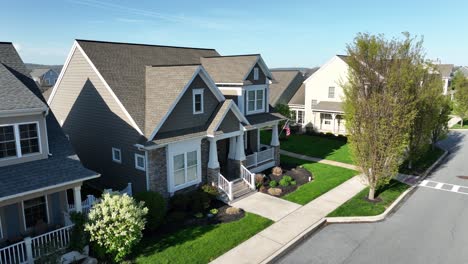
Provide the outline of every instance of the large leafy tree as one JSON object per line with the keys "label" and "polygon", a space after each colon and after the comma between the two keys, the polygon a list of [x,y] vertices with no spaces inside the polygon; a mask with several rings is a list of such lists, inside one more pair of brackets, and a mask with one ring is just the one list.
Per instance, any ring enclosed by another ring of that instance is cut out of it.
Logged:
{"label": "large leafy tree", "polygon": [[370,35],[361,33],[347,46],[349,70],[348,82],[344,86],[345,97],[344,102],[346,124],[349,135],[349,140],[356,164],[361,168],[369,183],[369,189],[368,200],[374,200],[377,188],[388,183],[393,176],[397,173],[409,141],[411,128],[417,115],[417,108],[415,91],[421,86],[421,77],[425,75],[427,70],[425,64],[421,41],[411,37],[407,33],[403,39],[394,39],[388,40],[382,35]]}
{"label": "large leafy tree", "polygon": [[454,114],[458,116],[462,119],[461,121],[461,125],[463,128],[463,120],[468,118],[468,81],[461,72],[457,72],[454,77],[452,81],[452,86],[455,91],[453,109]]}

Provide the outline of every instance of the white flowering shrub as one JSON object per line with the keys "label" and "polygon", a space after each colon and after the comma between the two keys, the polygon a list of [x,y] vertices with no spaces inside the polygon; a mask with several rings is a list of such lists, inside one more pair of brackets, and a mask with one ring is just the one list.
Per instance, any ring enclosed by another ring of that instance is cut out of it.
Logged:
{"label": "white flowering shrub", "polygon": [[126,194],[122,195],[115,193],[105,193],[100,202],[94,205],[89,214],[89,220],[84,229],[90,234],[90,240],[93,241],[107,253],[113,257],[115,262],[119,262],[123,260],[125,256],[131,253],[132,247],[138,243],[142,237],[142,231],[145,226],[145,215],[149,212],[142,202],[138,203],[131,197]]}

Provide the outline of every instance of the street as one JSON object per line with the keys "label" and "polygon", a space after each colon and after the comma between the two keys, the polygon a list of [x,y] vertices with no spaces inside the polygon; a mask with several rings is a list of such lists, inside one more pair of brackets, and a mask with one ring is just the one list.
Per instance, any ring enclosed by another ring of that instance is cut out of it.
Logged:
{"label": "street", "polygon": [[384,221],[376,223],[348,224],[333,224],[325,227],[295,248],[277,263],[404,263],[468,263],[468,179],[462,179],[456,176],[468,176],[468,132],[451,132],[448,138],[439,143],[451,152],[443,162],[427,179],[426,186],[421,186],[391,215]]}

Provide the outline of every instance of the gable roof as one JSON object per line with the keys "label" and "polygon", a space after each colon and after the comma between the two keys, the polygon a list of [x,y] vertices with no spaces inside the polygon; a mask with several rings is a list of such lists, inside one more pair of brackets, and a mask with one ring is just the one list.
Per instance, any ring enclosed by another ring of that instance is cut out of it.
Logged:
{"label": "gable roof", "polygon": [[436,67],[439,72],[443,78],[449,78],[451,76],[454,66],[453,64],[437,64]]}
{"label": "gable roof", "polygon": [[[266,68],[259,54],[251,54],[247,55],[218,56],[210,57],[205,57],[200,59],[202,64],[216,83],[244,83],[245,79],[257,62],[259,62],[260,66]],[[271,78],[271,76],[269,76],[268,69],[264,69],[266,75]]]}
{"label": "gable roof", "polygon": [[41,77],[46,73],[49,71],[52,71],[56,72],[54,70],[47,68],[36,68],[38,69],[33,69],[30,73],[30,75],[34,78],[36,77],[37,78]]}
{"label": "gable roof", "polygon": [[246,119],[244,115],[242,115],[239,109],[232,99],[227,99],[221,104],[215,112],[215,114],[212,120],[207,129],[207,133],[212,136],[214,135],[224,119],[229,111],[232,111],[235,115],[239,121],[245,125],[249,125],[249,121]]}
{"label": "gable roof", "polygon": [[145,131],[146,109],[146,90],[145,86],[146,66],[151,65],[172,65],[195,64],[200,63],[200,58],[206,56],[219,56],[215,49],[190,48],[182,47],[164,46],[141,44],[109,42],[86,40],[75,40],[105,80],[140,129]]}
{"label": "gable roof", "polygon": [[305,105],[305,85],[303,82],[301,85],[294,95],[288,103],[290,105]]}
{"label": "gable roof", "polygon": [[324,101],[320,101],[319,103],[312,107],[312,109],[318,111],[322,111],[337,112],[342,113],[343,111],[343,104],[342,102]]}
{"label": "gable roof", "polygon": [[291,99],[296,93],[302,84],[304,80],[302,73],[298,70],[271,70],[275,82],[269,85],[269,101],[273,106],[279,103],[288,103]]}

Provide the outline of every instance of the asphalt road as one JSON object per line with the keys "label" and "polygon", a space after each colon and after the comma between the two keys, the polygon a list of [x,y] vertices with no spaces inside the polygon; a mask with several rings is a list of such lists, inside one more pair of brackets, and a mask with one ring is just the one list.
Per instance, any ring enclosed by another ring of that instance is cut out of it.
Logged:
{"label": "asphalt road", "polygon": [[468,180],[461,179],[456,176],[468,176],[468,132],[451,132],[448,138],[439,143],[451,151],[444,161],[427,179],[431,181],[467,186],[467,190],[461,187],[458,192],[452,192],[450,185],[439,185],[440,189],[420,187],[405,201],[397,211],[384,221],[376,223],[360,224],[334,224],[327,226],[296,247],[277,263],[354,263],[358,264],[375,263],[468,263]]}

